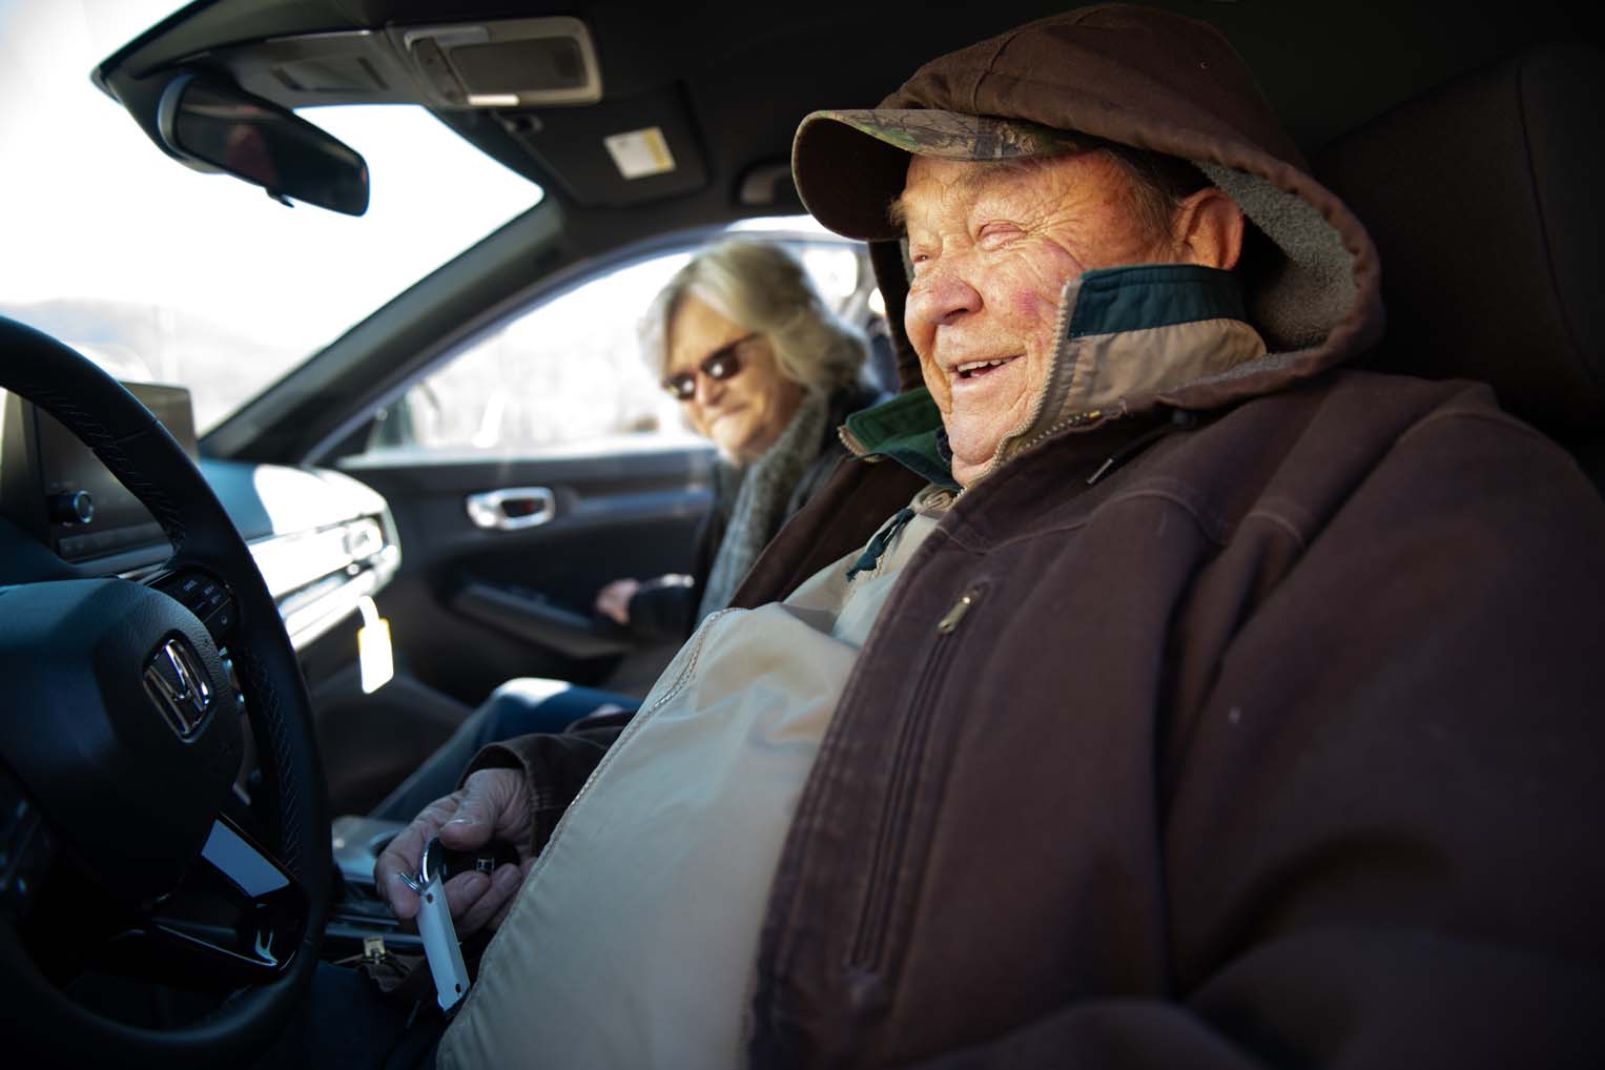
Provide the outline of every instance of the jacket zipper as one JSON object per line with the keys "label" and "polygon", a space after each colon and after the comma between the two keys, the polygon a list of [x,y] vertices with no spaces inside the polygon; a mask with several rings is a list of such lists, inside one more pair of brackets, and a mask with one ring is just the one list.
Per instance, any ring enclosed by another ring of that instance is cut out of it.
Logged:
{"label": "jacket zipper", "polygon": [[1072,413],[1025,440],[1016,444],[1005,453],[1002,449],[987,466],[983,476],[990,475],[1005,463],[1025,454],[1058,433],[1074,427],[1089,426],[1103,421],[1117,419],[1122,414],[1116,413],[1106,414],[1100,410]]}
{"label": "jacket zipper", "polygon": [[[1094,423],[1105,418],[1105,414],[1098,410],[1091,410],[1086,412],[1074,413],[1053,424],[1019,446],[1011,456],[1019,456],[1029,451],[1059,432],[1070,428]],[[1115,419],[1117,414],[1109,414],[1109,419]]]}
{"label": "jacket zipper", "polygon": [[965,615],[978,598],[978,591],[973,590],[964,594],[938,623],[937,628],[938,634],[947,635],[955,631]]}
{"label": "jacket zipper", "polygon": [[893,908],[918,781],[918,774],[930,729],[929,710],[949,667],[951,638],[983,592],[978,585],[965,591],[936,625],[937,641],[914,693],[914,700],[895,738],[888,798],[877,830],[863,905],[849,948],[848,966],[873,970],[883,964]]}

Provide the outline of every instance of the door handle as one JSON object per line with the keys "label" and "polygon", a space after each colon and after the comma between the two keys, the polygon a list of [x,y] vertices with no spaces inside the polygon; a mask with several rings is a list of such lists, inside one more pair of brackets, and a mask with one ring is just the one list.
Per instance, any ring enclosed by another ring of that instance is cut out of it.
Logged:
{"label": "door handle", "polygon": [[545,524],[555,517],[555,496],[548,487],[524,487],[503,489],[469,495],[466,500],[466,511],[473,524],[480,529],[510,531],[521,530]]}

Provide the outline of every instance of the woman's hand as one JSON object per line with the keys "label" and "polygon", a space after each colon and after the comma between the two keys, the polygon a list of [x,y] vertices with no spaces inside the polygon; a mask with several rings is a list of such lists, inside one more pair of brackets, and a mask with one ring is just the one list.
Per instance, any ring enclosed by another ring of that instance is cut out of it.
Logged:
{"label": "woman's hand", "polygon": [[606,585],[598,592],[595,602],[595,610],[598,614],[609,618],[621,625],[629,625],[629,603],[641,586],[640,580],[626,578],[616,580]]}
{"label": "woman's hand", "polygon": [[532,832],[532,815],[528,790],[522,773],[511,769],[486,769],[470,774],[461,789],[428,805],[382,852],[375,865],[376,888],[399,920],[410,920],[418,914],[419,899],[401,876],[416,874],[424,847],[432,836],[438,836],[444,846],[453,851],[473,851],[496,839],[514,845],[521,864],[497,866],[490,875],[479,872],[462,872],[444,884],[447,903],[459,940],[487,926],[498,928],[507,913],[533,862],[529,849]]}

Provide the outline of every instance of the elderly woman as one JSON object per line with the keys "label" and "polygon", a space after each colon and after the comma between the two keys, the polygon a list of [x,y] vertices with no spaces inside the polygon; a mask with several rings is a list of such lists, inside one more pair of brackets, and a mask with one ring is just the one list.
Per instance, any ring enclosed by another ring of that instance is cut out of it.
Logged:
{"label": "elderly woman", "polygon": [[683,640],[699,620],[724,606],[762,548],[823,482],[843,453],[836,430],[849,414],[877,400],[863,379],[866,350],[862,335],[828,312],[800,263],[785,248],[737,239],[708,248],[679,271],[657,297],[643,324],[644,348],[666,391],[681,402],[690,426],[714,443],[722,460],[715,473],[715,505],[701,534],[694,574],[645,580],[623,579],[606,586],[597,598],[596,610],[646,638]]}
{"label": "elderly woman", "polygon": [[[764,546],[825,480],[844,453],[836,431],[849,414],[880,400],[865,378],[866,345],[863,335],[830,312],[798,260],[779,245],[733,239],[704,249],[676,274],[653,302],[642,324],[643,349],[663,388],[681,403],[690,425],[718,448],[714,505],[700,534],[693,574],[612,581],[597,594],[596,610],[646,640],[684,640],[699,620],[724,607]],[[638,699],[550,680],[522,679],[505,683],[428,760],[374,811],[375,816],[405,821],[455,787],[458,776],[479,748],[490,742],[532,732],[556,732],[590,713],[631,713]]]}

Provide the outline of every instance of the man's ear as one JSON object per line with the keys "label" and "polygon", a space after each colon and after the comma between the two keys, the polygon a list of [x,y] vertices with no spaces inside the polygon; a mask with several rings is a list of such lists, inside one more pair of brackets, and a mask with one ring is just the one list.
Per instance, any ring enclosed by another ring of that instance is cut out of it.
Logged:
{"label": "man's ear", "polygon": [[1234,267],[1240,257],[1244,231],[1244,215],[1235,202],[1220,189],[1211,186],[1190,195],[1178,206],[1172,238],[1183,262],[1228,270]]}

